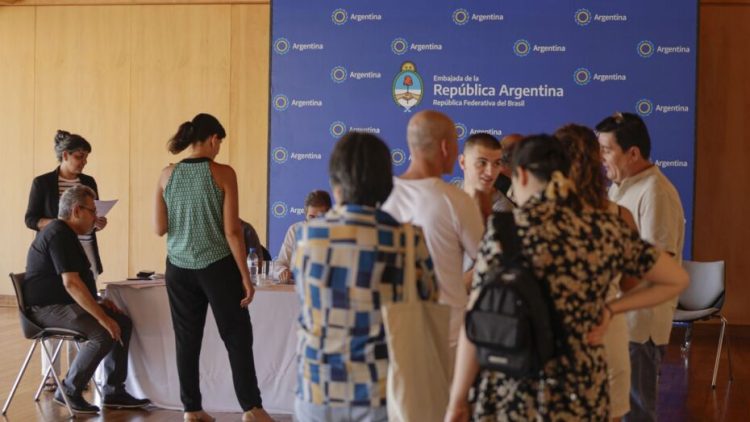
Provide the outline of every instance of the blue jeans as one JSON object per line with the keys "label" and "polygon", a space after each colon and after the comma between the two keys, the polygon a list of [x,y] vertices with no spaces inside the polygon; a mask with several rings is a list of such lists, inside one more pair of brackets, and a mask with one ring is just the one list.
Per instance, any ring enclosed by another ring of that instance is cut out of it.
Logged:
{"label": "blue jeans", "polygon": [[299,399],[295,400],[294,420],[301,422],[388,422],[386,406],[372,408],[359,406],[355,407],[331,407],[313,404]]}
{"label": "blue jeans", "polygon": [[658,395],[658,379],[659,369],[666,347],[654,344],[650,338],[645,344],[630,342],[629,347],[631,366],[630,412],[623,419],[627,422],[648,422],[657,420],[656,407]]}

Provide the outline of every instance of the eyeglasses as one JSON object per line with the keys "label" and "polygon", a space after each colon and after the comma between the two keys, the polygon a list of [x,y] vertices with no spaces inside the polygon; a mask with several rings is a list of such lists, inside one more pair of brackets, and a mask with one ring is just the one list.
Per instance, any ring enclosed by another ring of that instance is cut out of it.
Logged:
{"label": "eyeglasses", "polygon": [[90,211],[95,217],[97,216],[97,212],[96,208],[90,208],[80,205],[79,204],[79,208],[81,208]]}

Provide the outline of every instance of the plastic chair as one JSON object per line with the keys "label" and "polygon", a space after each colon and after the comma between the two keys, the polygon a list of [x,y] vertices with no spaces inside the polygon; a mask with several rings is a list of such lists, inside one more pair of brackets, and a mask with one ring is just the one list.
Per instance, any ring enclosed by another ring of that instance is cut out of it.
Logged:
{"label": "plastic chair", "polygon": [[[38,344],[41,343],[43,352],[48,362],[50,362],[48,373],[43,379],[36,393],[34,400],[38,401],[42,386],[47,377],[51,374],[58,388],[63,392],[61,381],[52,364],[58,357],[63,341],[60,342],[51,356],[45,341],[51,339],[75,341],[76,345],[80,342],[88,340],[85,334],[74,330],[56,327],[47,327],[43,328],[37,325],[28,314],[29,310],[24,301],[22,286],[24,279],[25,273],[11,274],[10,277],[13,283],[19,311],[19,317],[22,330],[25,337],[33,342],[18,373],[11,390],[2,409],[2,416],[6,413],[33,354]],[[67,408],[72,418],[76,417],[71,407],[66,394],[62,394]]]}
{"label": "plastic chair", "polygon": [[[721,325],[711,385],[712,389],[716,387],[716,382],[721,353],[726,331],[727,321],[721,312],[725,299],[725,261],[706,262],[684,261],[683,266],[690,276],[690,283],[687,289],[680,294],[678,306],[673,317],[673,322],[681,324],[688,324],[682,350],[687,352],[690,346],[692,327],[693,322],[714,319],[720,319]],[[733,379],[731,353],[729,337],[727,334],[727,349],[730,381]]]}

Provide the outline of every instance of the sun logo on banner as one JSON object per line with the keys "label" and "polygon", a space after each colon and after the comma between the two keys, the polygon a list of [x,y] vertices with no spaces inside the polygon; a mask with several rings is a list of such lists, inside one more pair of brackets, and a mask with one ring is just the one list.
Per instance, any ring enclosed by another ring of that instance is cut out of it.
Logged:
{"label": "sun logo on banner", "polygon": [[338,25],[342,25],[346,23],[348,19],[348,15],[345,9],[337,9],[332,12],[331,18],[334,24]]}
{"label": "sun logo on banner", "polygon": [[288,211],[288,207],[286,203],[282,201],[277,201],[272,204],[272,212],[275,218],[282,218],[286,216]]}
{"label": "sun logo on banner", "polygon": [[343,136],[346,132],[347,127],[346,126],[343,122],[339,121],[335,121],[330,125],[329,129],[329,133],[330,133],[332,137],[337,138]]}
{"label": "sun logo on banner", "polygon": [[288,151],[283,147],[277,147],[273,149],[272,154],[272,160],[278,164],[282,164],[286,162],[288,158]]}
{"label": "sun logo on banner", "polygon": [[393,165],[398,166],[403,164],[406,160],[406,154],[404,150],[398,148],[394,148],[391,153],[391,157]]}
{"label": "sun logo on banner", "polygon": [[273,107],[278,111],[283,111],[287,109],[289,105],[289,101],[287,96],[282,94],[279,94],[273,97]]}
{"label": "sun logo on banner", "polygon": [[640,99],[636,104],[636,111],[639,115],[644,117],[650,115],[653,111],[654,107],[652,102],[648,99]]}
{"label": "sun logo on banner", "polygon": [[340,83],[344,82],[347,78],[347,69],[341,66],[335,66],[331,71],[330,76],[331,74],[331,79],[336,83]]}
{"label": "sun logo on banner", "polygon": [[406,53],[408,49],[408,41],[403,38],[397,38],[392,41],[391,45],[391,49],[393,53],[398,55],[402,55]]}
{"label": "sun logo on banner", "polygon": [[644,58],[648,58],[652,56],[655,51],[655,46],[651,41],[645,40],[638,43],[637,50],[639,55]]}
{"label": "sun logo on banner", "polygon": [[458,140],[463,140],[465,137],[467,133],[467,127],[462,123],[456,123],[455,126]]}
{"label": "sun logo on banner", "polygon": [[514,43],[513,50],[516,55],[520,57],[525,57],[531,52],[531,46],[528,40],[523,39],[519,39]]}
{"label": "sun logo on banner", "polygon": [[590,83],[591,79],[591,72],[586,68],[582,68],[575,69],[574,74],[574,80],[577,84],[582,86]]}
{"label": "sun logo on banner", "polygon": [[288,39],[281,37],[276,40],[273,45],[274,51],[275,52],[280,55],[283,55],[289,52],[290,48],[290,43]]}
{"label": "sun logo on banner", "polygon": [[584,9],[578,9],[575,13],[574,18],[576,23],[580,26],[587,26],[591,21],[592,17],[591,13],[588,9],[582,8]]}
{"label": "sun logo on banner", "polygon": [[413,62],[407,61],[402,64],[400,73],[397,74],[393,82],[392,93],[395,103],[404,108],[404,112],[411,112],[411,109],[419,104],[423,97],[423,82],[421,76],[416,72],[416,68]]}
{"label": "sun logo on banner", "polygon": [[468,22],[469,18],[469,14],[467,10],[465,9],[458,9],[453,12],[452,17],[453,22],[457,25],[464,25]]}

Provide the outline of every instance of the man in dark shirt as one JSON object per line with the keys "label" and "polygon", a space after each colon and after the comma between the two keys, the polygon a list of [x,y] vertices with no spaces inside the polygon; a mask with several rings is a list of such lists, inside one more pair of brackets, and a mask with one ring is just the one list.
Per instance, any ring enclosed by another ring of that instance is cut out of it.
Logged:
{"label": "man in dark shirt", "polygon": [[61,405],[65,404],[62,394],[66,394],[73,410],[79,413],[97,413],[100,408],[87,402],[82,395],[82,391],[93,375],[99,363],[103,360],[106,383],[103,387],[103,406],[118,408],[141,408],[151,403],[146,399],[136,399],[125,390],[124,385],[127,374],[127,355],[132,326],[131,320],[108,299],[98,300],[93,274],[90,269],[90,264],[78,239],[78,235],[91,232],[96,221],[95,194],[90,188],[80,185],[66,190],[60,198],[58,219],[51,222],[37,235],[28,252],[26,274],[22,289],[28,304],[31,308],[31,317],[41,326],[51,326],[70,329],[85,333],[89,340],[81,345],[80,351],[70,366],[61,391],[57,391],[54,401]]}

